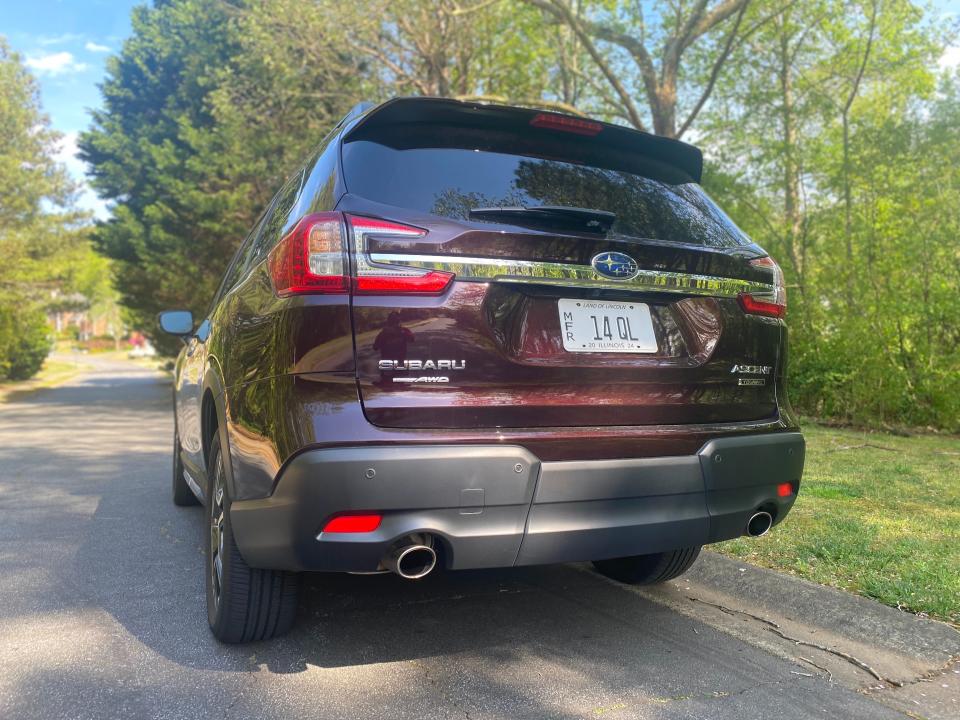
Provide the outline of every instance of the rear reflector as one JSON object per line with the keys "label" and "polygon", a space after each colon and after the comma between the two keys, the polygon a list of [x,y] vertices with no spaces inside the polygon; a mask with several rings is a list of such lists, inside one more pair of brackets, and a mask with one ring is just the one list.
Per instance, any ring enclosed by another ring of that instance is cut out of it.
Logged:
{"label": "rear reflector", "polygon": [[381,522],[382,516],[378,514],[368,514],[364,515],[343,515],[335,517],[328,521],[321,532],[328,533],[360,533],[371,532],[377,529]]}
{"label": "rear reflector", "polygon": [[787,482],[788,483],[782,483],[777,486],[777,493],[778,497],[788,497],[793,494],[793,487],[791,483]]}
{"label": "rear reflector", "polygon": [[586,136],[595,136],[603,129],[602,123],[553,113],[539,113],[529,122],[532,127],[551,129]]}
{"label": "rear reflector", "polygon": [[268,260],[270,274],[276,293],[282,297],[299,294],[343,294],[348,292],[349,286],[342,217],[340,213],[317,213],[303,217],[291,231],[271,250]]}

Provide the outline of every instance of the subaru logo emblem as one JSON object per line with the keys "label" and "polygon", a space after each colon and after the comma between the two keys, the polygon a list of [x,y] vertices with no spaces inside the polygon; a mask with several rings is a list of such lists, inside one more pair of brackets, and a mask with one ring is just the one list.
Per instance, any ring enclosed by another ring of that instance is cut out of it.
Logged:
{"label": "subaru logo emblem", "polygon": [[604,277],[617,280],[629,280],[637,276],[639,272],[639,267],[636,261],[628,255],[618,252],[607,251],[599,254],[592,258],[591,264],[595,272]]}

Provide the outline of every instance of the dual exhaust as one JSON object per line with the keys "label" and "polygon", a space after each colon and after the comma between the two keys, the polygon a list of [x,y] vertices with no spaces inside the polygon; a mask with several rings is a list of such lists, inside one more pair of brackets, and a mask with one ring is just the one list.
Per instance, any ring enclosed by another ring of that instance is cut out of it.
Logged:
{"label": "dual exhaust", "polygon": [[[381,567],[407,580],[417,580],[425,577],[435,569],[437,562],[437,554],[433,546],[433,538],[428,535],[411,535],[400,541],[381,561]],[[758,537],[767,534],[773,525],[773,516],[769,512],[760,510],[754,513],[748,520],[745,531],[747,536]]]}

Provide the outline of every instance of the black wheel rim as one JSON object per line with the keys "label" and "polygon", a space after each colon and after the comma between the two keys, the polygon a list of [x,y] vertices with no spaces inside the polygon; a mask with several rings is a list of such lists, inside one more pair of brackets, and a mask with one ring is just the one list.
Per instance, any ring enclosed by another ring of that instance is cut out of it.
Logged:
{"label": "black wheel rim", "polygon": [[217,454],[214,472],[214,486],[210,501],[210,568],[214,602],[219,606],[221,598],[223,583],[224,525],[225,514],[224,507],[224,477],[221,456]]}

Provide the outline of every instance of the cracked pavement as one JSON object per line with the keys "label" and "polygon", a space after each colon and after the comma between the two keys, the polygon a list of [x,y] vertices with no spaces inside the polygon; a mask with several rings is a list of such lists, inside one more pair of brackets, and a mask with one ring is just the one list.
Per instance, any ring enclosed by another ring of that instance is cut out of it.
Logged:
{"label": "cracked pavement", "polygon": [[97,368],[68,385],[20,397],[0,409],[0,719],[81,718],[599,718],[903,718],[908,716],[773,649],[759,646],[656,597],[609,582],[580,565],[439,574],[413,584],[391,576],[309,575],[294,632],[276,641],[239,646],[221,646],[208,634],[204,604],[201,509],[174,507],[169,496],[172,423],[169,384],[164,378],[129,363],[93,360]]}

